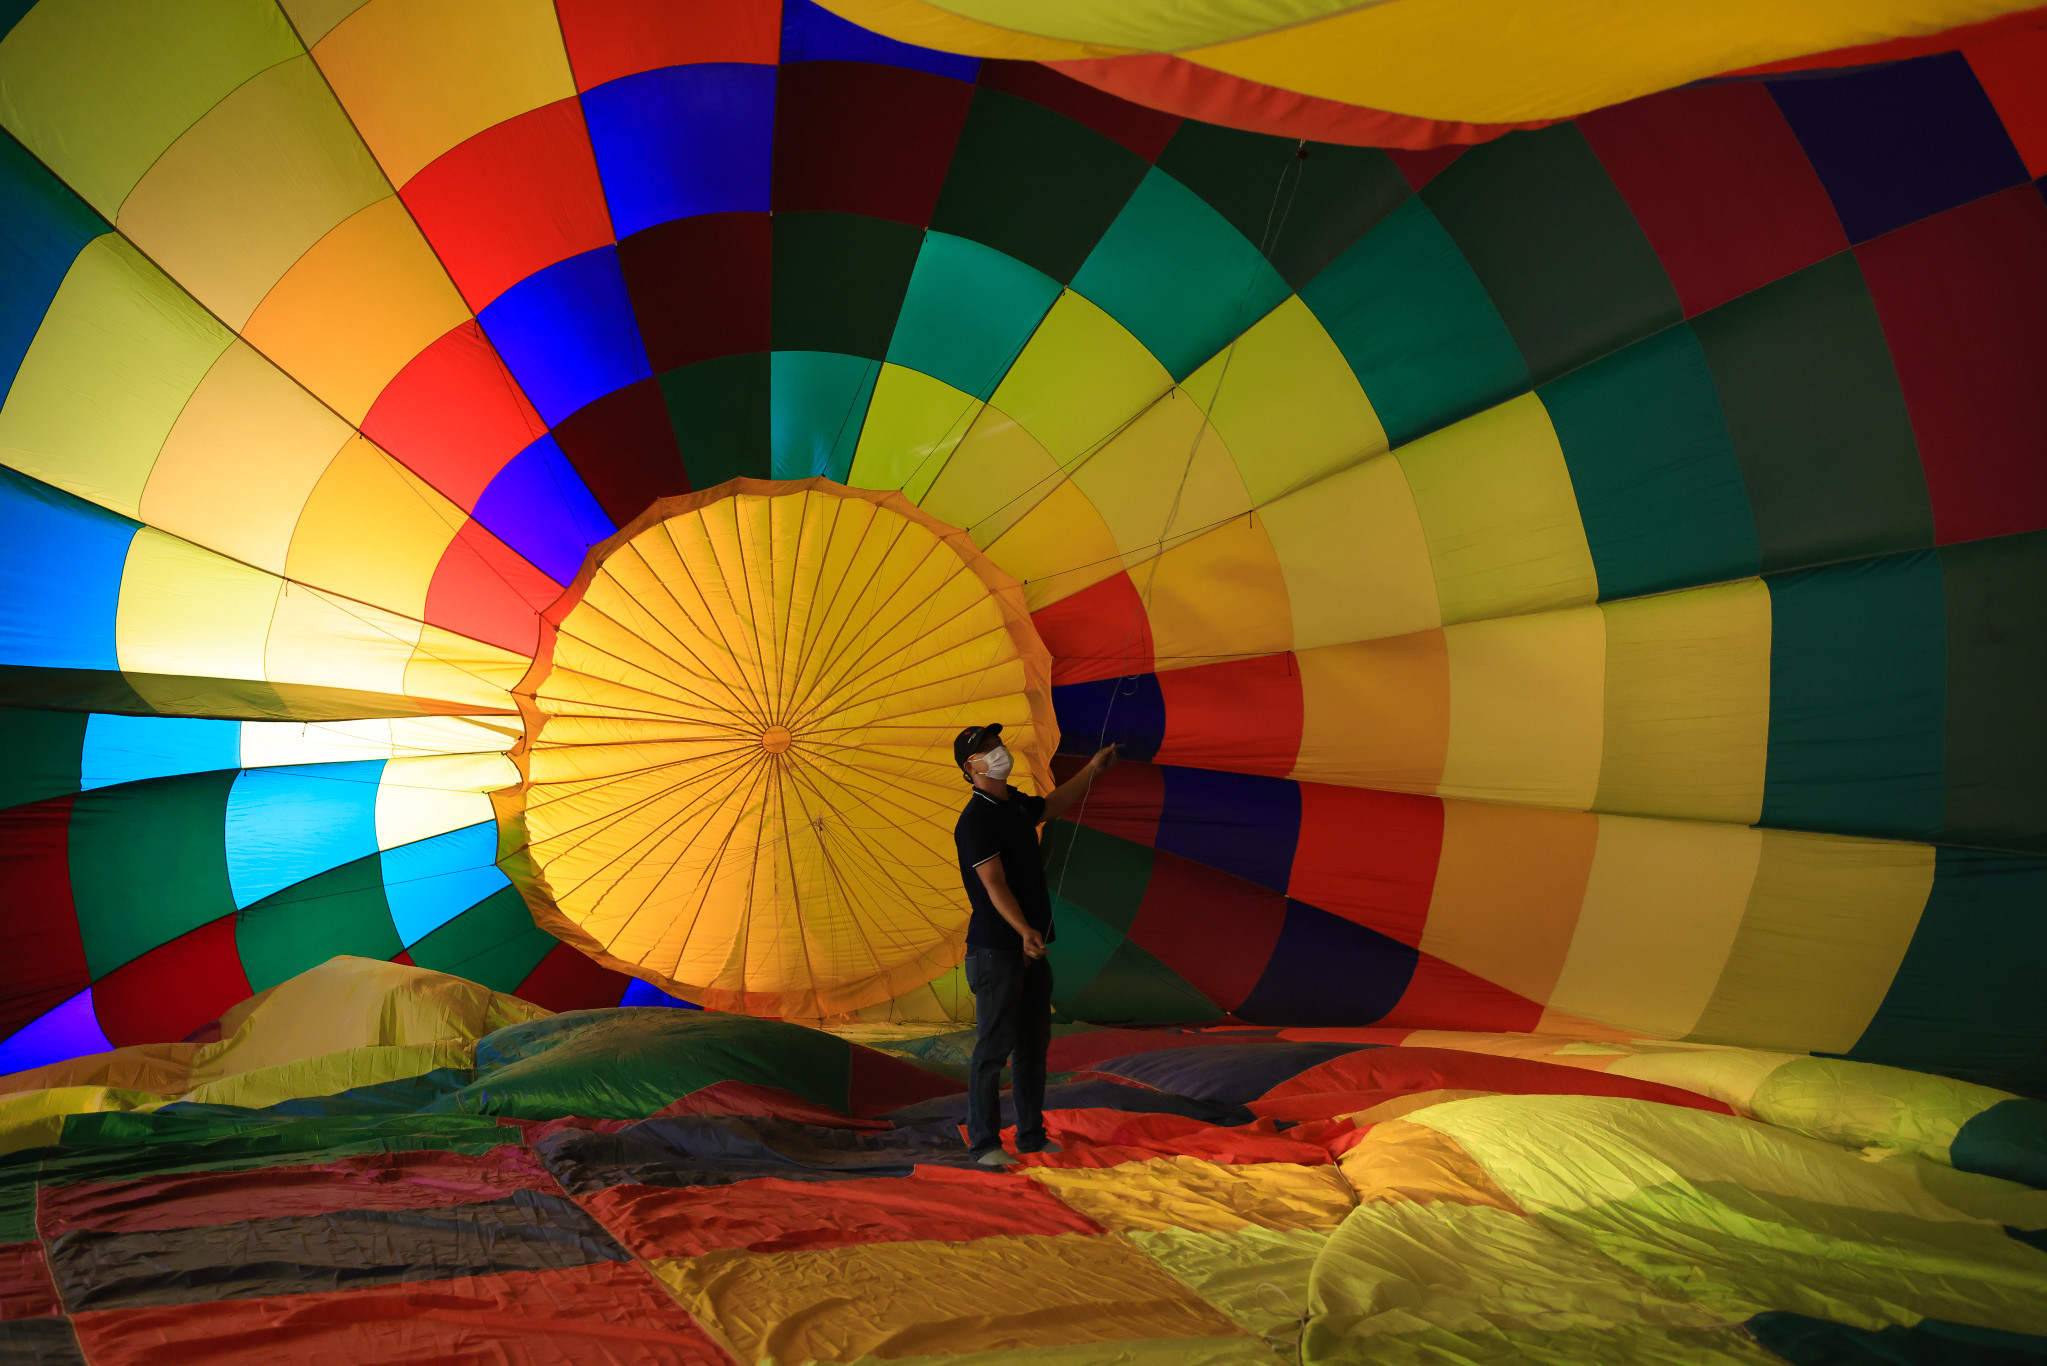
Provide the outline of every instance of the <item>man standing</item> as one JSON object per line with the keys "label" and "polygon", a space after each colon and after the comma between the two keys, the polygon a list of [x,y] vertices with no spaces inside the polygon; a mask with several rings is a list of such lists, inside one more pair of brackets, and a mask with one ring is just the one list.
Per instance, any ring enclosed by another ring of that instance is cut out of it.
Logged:
{"label": "man standing", "polygon": [[1081,771],[1045,798],[1023,793],[1006,782],[1014,763],[1000,739],[1000,723],[964,729],[955,739],[955,761],[975,789],[955,828],[961,873],[972,908],[964,973],[976,999],[978,1040],[970,1063],[968,1132],[974,1156],[986,1166],[1005,1166],[1017,1160],[1001,1148],[1000,1072],[1011,1065],[1017,1153],[1058,1150],[1047,1139],[1042,1116],[1053,978],[1045,947],[1054,935],[1050,902],[1039,849],[1038,825],[1061,815],[1083,796],[1094,775],[1114,763],[1114,745],[1098,751]]}

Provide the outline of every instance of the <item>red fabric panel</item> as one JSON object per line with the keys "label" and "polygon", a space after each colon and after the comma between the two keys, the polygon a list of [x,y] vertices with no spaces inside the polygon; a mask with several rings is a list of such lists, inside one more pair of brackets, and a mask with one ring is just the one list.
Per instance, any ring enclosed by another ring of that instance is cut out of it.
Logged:
{"label": "red fabric panel", "polygon": [[620,77],[668,66],[710,62],[774,64],[779,56],[780,0],[721,0],[678,6],[674,0],[556,0],[556,10],[579,92]]}
{"label": "red fabric panel", "polygon": [[1929,34],[1907,36],[1763,64],[1727,74],[1739,76],[1854,67],[1901,60],[1948,51],[1965,44],[1978,42],[2016,30],[2031,28],[2047,23],[2047,6],[2005,15]]}
{"label": "red fabric panel", "polygon": [[539,614],[561,595],[562,587],[519,555],[478,522],[469,519],[451,541],[438,564],[428,590],[424,616],[430,624],[531,657],[537,647]]}
{"label": "red fabric panel", "polygon": [[41,1243],[31,1242],[0,1244],[0,1321],[61,1315],[63,1309],[50,1276]]}
{"label": "red fabric panel", "polygon": [[570,1269],[457,1278],[330,1292],[213,1301],[161,1308],[103,1310],[72,1317],[85,1358],[96,1366],[149,1366],[202,1361],[208,1366],[404,1362],[432,1366],[591,1366],[730,1366],[730,1360],[642,1267],[633,1263],[602,1262]]}
{"label": "red fabric panel", "polygon": [[1102,1230],[1026,1176],[924,1165],[914,1168],[912,1176],[815,1182],[762,1178],[723,1186],[676,1188],[631,1185],[610,1187],[580,1202],[635,1254],[645,1258],[700,1255],[722,1249],[770,1252],[927,1240],[956,1242],[1001,1235],[1099,1234]]}
{"label": "red fabric panel", "polygon": [[14,1031],[85,990],[91,979],[73,904],[69,871],[68,833],[73,797],[67,796],[0,811],[0,887],[6,888],[7,912],[0,915],[0,960],[9,964],[4,996],[0,996],[0,1037]]}
{"label": "red fabric panel", "polygon": [[2047,175],[2047,30],[2033,29],[1965,50],[1964,54],[1979,84],[1991,100],[2009,137],[2023,158],[2030,176]]}
{"label": "red fabric panel", "polygon": [[1940,542],[1944,544],[2047,527],[2047,205],[2030,182],[1955,208],[1866,242],[1856,252],[1886,334],[1917,439]]}
{"label": "red fabric panel", "polygon": [[1417,947],[1427,918],[1440,854],[1444,808],[1438,798],[1304,782],[1300,783],[1301,819],[1287,895]]}
{"label": "red fabric panel", "polygon": [[480,311],[509,287],[546,266],[614,240],[609,214],[578,100],[570,98],[524,113],[475,135],[437,158],[408,181],[401,196],[472,310]]}
{"label": "red fabric panel", "polygon": [[100,1026],[114,1046],[178,1040],[254,993],[239,959],[233,914],[196,928],[112,971],[97,982],[93,1000]]}
{"label": "red fabric panel", "polygon": [[[1084,805],[1077,805],[1066,817],[1090,828],[1148,847],[1155,845],[1163,801],[1164,784],[1162,771],[1152,764],[1135,761],[1123,761],[1095,778],[1085,796]],[[1060,756],[1054,762],[1054,774],[1062,783],[1087,761],[1082,756]]]}
{"label": "red fabric panel", "polygon": [[1397,1005],[1379,1022],[1385,1026],[1412,1029],[1441,1029],[1477,1032],[1531,1032],[1542,1018],[1542,1005],[1428,953],[1421,953],[1406,989]]}
{"label": "red fabric panel", "polygon": [[723,213],[692,216],[647,228],[619,243],[621,266],[651,365],[656,374],[706,359],[771,350],[771,227],[768,215],[759,213]]}
{"label": "red fabric panel", "polygon": [[1034,612],[1031,620],[1052,657],[1052,682],[1054,686],[1152,672],[1153,646],[1147,615],[1138,593],[1125,571]]}
{"label": "red fabric panel", "polygon": [[1166,713],[1165,735],[1153,762],[1286,778],[1295,767],[1302,735],[1303,703],[1299,678],[1291,652],[1158,673]]}
{"label": "red fabric panel", "polygon": [[1255,987],[1277,944],[1285,917],[1285,900],[1280,894],[1169,853],[1155,852],[1145,894],[1127,935],[1224,1011],[1234,1011]]}
{"label": "red fabric panel", "polygon": [[1468,148],[1462,145],[1445,145],[1424,150],[1388,149],[1387,154],[1414,190],[1418,191],[1427,183],[1444,170]]}
{"label": "red fabric panel", "polygon": [[849,1111],[856,1117],[866,1118],[926,1100],[963,1093],[966,1088],[959,1082],[900,1058],[854,1044],[850,1051]]}
{"label": "red fabric panel", "polygon": [[[1281,1162],[1303,1165],[1325,1165],[1332,1161],[1326,1147],[1278,1133],[1267,1120],[1241,1126],[1221,1126],[1170,1114],[1139,1114],[1107,1109],[1046,1110],[1045,1121],[1049,1136],[1064,1147],[1060,1153],[1019,1154],[1021,1165],[1063,1168],[1103,1168],[1166,1156],[1185,1155],[1225,1164]],[[1015,1127],[1002,1131],[1009,1146],[1014,1147]]]}
{"label": "red fabric panel", "polygon": [[600,1133],[615,1133],[641,1121],[637,1119],[599,1119],[583,1116],[568,1116],[552,1120],[538,1121],[499,1117],[498,1124],[520,1130],[522,1143],[531,1146],[556,1133],[572,1130]]}
{"label": "red fabric panel", "polygon": [[1324,1118],[1339,1110],[1358,1110],[1400,1096],[1441,1089],[1479,1090],[1507,1094],[1601,1095],[1644,1100],[1732,1115],[1729,1105],[1685,1089],[1572,1066],[1442,1048],[1392,1047],[1362,1050],[1337,1057],[1289,1078],[1249,1105],[1254,1113],[1275,1118]]}
{"label": "red fabric panel", "polygon": [[977,85],[1011,94],[1062,114],[1114,140],[1148,161],[1155,161],[1184,120],[1179,116],[1124,99],[1039,63],[984,58],[978,71]]}
{"label": "red fabric panel", "polygon": [[628,975],[606,967],[566,943],[551,948],[512,994],[556,1012],[618,1005],[632,979]]}
{"label": "red fabric panel", "polygon": [[1289,138],[1341,144],[1422,149],[1451,143],[1466,144],[1488,141],[1514,129],[1543,127],[1558,120],[1489,124],[1424,119],[1316,98],[1232,76],[1170,55],[1143,55],[1050,62],[1045,65],[1094,87],[1159,110],[1226,126]]}
{"label": "red fabric panel", "polygon": [[1674,90],[1586,115],[1577,124],[1633,212],[1679,294],[1686,316],[1693,316],[1844,249],[1847,241],[1832,204],[1790,127],[1763,84],[1737,83]]}
{"label": "red fabric panel", "polygon": [[467,511],[500,469],[548,430],[474,320],[458,325],[411,360],[385,388],[361,424],[362,433]]}
{"label": "red fabric panel", "polygon": [[690,487],[668,410],[657,381],[650,378],[618,390],[585,406],[558,424],[552,432],[556,442],[615,525],[624,526],[658,498],[689,492]]}
{"label": "red fabric panel", "polygon": [[498,1200],[521,1188],[562,1196],[561,1188],[527,1147],[507,1145],[476,1155],[437,1151],[376,1153],[320,1164],[164,1175],[117,1183],[86,1183],[45,1187],[40,1194],[37,1231],[47,1240],[77,1229],[123,1232],[201,1227],[241,1222],[257,1210],[265,1218],[306,1216],[346,1210],[408,1210]]}
{"label": "red fabric panel", "polygon": [[814,210],[856,213],[925,227],[933,211],[972,98],[972,88],[949,78],[898,67],[852,62],[804,62],[781,68],[777,80],[772,202],[776,212]]}
{"label": "red fabric panel", "polygon": [[1287,1041],[1306,1042],[1343,1042],[1365,1044],[1396,1045],[1404,1043],[1414,1031],[1410,1028],[1392,1028],[1376,1025],[1356,1027],[1309,1027],[1287,1028],[1278,1031],[1277,1037]]}
{"label": "red fabric panel", "polygon": [[[1247,1030],[1184,1031],[1177,1029],[1103,1029],[1056,1037],[1051,1040],[1048,1051],[1048,1069],[1056,1071],[1082,1071],[1106,1061],[1142,1052],[1209,1045],[1240,1044],[1246,1041]],[[1108,1079],[1124,1085],[1136,1085],[1129,1078],[1110,1075]],[[1256,1031],[1258,1036],[1269,1036],[1269,1031]]]}
{"label": "red fabric panel", "polygon": [[770,1117],[816,1126],[882,1132],[893,1127],[888,1121],[849,1118],[782,1088],[727,1079],[708,1085],[655,1111],[647,1118],[663,1118],[688,1115],[736,1115]]}

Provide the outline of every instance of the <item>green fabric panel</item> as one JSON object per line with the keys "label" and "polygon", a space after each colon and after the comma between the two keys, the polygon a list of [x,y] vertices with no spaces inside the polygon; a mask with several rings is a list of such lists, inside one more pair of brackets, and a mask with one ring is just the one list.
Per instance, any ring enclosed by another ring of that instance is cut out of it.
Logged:
{"label": "green fabric panel", "polygon": [[16,1182],[9,1184],[0,1184],[0,1243],[22,1242],[35,1239],[36,1186],[29,1182]]}
{"label": "green fabric panel", "polygon": [[1538,384],[1681,320],[1682,306],[1658,258],[1621,195],[1575,124],[1564,123],[1539,131],[1519,133],[1471,148],[1419,191],[1479,277],[1516,340]]}
{"label": "green fabric panel", "polygon": [[173,1105],[154,1112],[109,1112],[66,1116],[60,1150],[42,1149],[0,1157],[0,1182],[16,1180],[28,1171],[46,1184],[127,1179],[148,1174],[231,1170],[322,1162],[364,1153],[432,1150],[477,1153],[518,1141],[516,1134],[488,1118],[464,1115],[330,1116],[299,1118],[228,1107]]}
{"label": "green fabric panel", "polygon": [[1033,102],[995,90],[977,88],[930,225],[931,229],[979,241],[1031,266],[1063,284],[1070,280],[1149,168],[1140,156],[1107,137]]}
{"label": "green fabric panel", "polygon": [[1874,1331],[1803,1315],[1772,1311],[1753,1316],[1745,1326],[1763,1346],[1794,1366],[2023,1366],[2027,1363],[2047,1363],[2047,1338],[1927,1318],[1912,1326],[1893,1324]]}
{"label": "green fabric panel", "polygon": [[1678,325],[1553,381],[1538,391],[1560,440],[1598,576],[1600,597],[1607,600],[1755,575],[1759,567],[1759,545],[1742,478],[1703,353],[1690,329]]}
{"label": "green fabric panel", "polygon": [[415,965],[465,978],[497,991],[512,993],[546,954],[560,941],[535,925],[530,912],[516,888],[505,887],[414,943],[407,951]]}
{"label": "green fabric panel", "polygon": [[16,806],[77,792],[84,735],[89,718],[87,714],[0,707],[0,808]]}
{"label": "green fabric panel", "polygon": [[56,668],[0,665],[0,703],[30,708],[76,710],[84,712],[153,716],[159,713],[143,699],[124,674],[111,670]]}
{"label": "green fabric panel", "polygon": [[1942,837],[1963,843],[2047,853],[2047,708],[2041,704],[2047,697],[2047,531],[1946,546],[1939,551],[1946,588],[1948,673],[1947,792]]}
{"label": "green fabric panel", "polygon": [[0,217],[0,393],[10,386],[50,304],[77,254],[89,241],[110,229],[107,223],[9,136],[0,131],[0,200],[9,210]]}
{"label": "green fabric panel", "polygon": [[1329,1240],[1328,1232],[1312,1230],[1277,1230],[1254,1226],[1231,1232],[1199,1232],[1183,1229],[1126,1232],[1127,1237],[1203,1300],[1224,1312],[1239,1328],[1262,1339],[1284,1361],[1296,1360],[1304,1310],[1299,1294],[1274,1293],[1280,1286],[1305,1293],[1316,1258]]}
{"label": "green fabric panel", "polygon": [[1062,290],[1060,284],[1029,265],[972,240],[934,231],[925,236],[888,349],[887,361],[923,372],[984,400],[990,397]]}
{"label": "green fabric panel", "polygon": [[775,479],[801,479],[820,475],[842,483],[847,479],[881,362],[855,356],[824,352],[775,352],[771,361],[771,472]]}
{"label": "green fabric panel", "polygon": [[1188,120],[1182,123],[1156,162],[1157,167],[1202,197],[1263,252],[1292,289],[1298,289],[1412,194],[1406,179],[1380,149],[1298,141]]}
{"label": "green fabric panel", "polygon": [[662,374],[659,381],[692,489],[702,490],[736,477],[771,478],[771,358],[764,352],[715,358]]}
{"label": "green fabric panel", "polygon": [[74,799],[69,860],[74,903],[91,976],[95,979],[184,933],[235,911],[225,852],[225,811],[236,771],[230,770],[144,781],[85,793]]}
{"label": "green fabric panel", "polygon": [[772,327],[775,350],[841,352],[877,360],[885,357],[922,240],[922,230],[894,221],[840,213],[802,212],[774,214]]}
{"label": "green fabric panel", "polygon": [[1080,907],[1119,935],[1127,933],[1143,900],[1152,867],[1152,849],[1064,820],[1046,824],[1041,846],[1048,884],[1054,895]]}
{"label": "green fabric panel", "polygon": [[1167,173],[1154,169],[1146,176],[1073,279],[1073,289],[1108,312],[1136,336],[1177,380],[1183,379],[1288,296],[1288,286],[1252,244],[1221,215]]}
{"label": "green fabric panel", "polygon": [[[2013,1091],[2047,1091],[2047,913],[2047,859],[1944,846],[1936,851],[1934,885],[1903,960],[1875,1016],[1846,1057],[1898,1067],[1934,1071]],[[2043,1157],[2047,1157],[2047,1129],[2042,1132]]]}
{"label": "green fabric panel", "polygon": [[1981,1173],[2047,1190],[2047,1100],[2016,1096],[1994,1106],[1966,1122],[1950,1147],[1950,1160],[1957,1170]]}
{"label": "green fabric panel", "polygon": [[1748,490],[1766,570],[1792,568],[1933,545],[1934,525],[1911,425],[1878,317],[1854,257],[1845,251],[1703,314],[1690,322],[1708,358]]}
{"label": "green fabric panel", "polygon": [[1456,246],[1419,197],[1402,204],[1302,289],[1301,296],[1334,340],[1379,414],[1391,444],[1397,446],[1509,398],[1529,387],[1529,375],[1510,333]]}
{"label": "green fabric panel", "polygon": [[1103,1024],[1203,1024],[1221,1019],[1225,1012],[1142,947],[1125,938],[1091,981],[1069,995],[1062,985],[1055,987],[1054,1006],[1063,1016]]}
{"label": "green fabric panel", "polygon": [[390,915],[385,895],[379,855],[374,854],[333,868],[279,891],[243,909],[236,918],[237,949],[252,991],[262,991],[341,954],[388,961],[405,948]]}
{"label": "green fabric panel", "polygon": [[1098,975],[1125,939],[1123,932],[1107,925],[1064,897],[1055,895],[1052,899],[1054,922],[1059,932],[1048,946],[1047,956],[1062,995],[1079,993]]}
{"label": "green fabric panel", "polygon": [[1772,577],[1771,703],[1762,826],[1915,839],[1931,838],[1940,828],[1944,798],[1945,612],[1940,560],[1924,551]]}

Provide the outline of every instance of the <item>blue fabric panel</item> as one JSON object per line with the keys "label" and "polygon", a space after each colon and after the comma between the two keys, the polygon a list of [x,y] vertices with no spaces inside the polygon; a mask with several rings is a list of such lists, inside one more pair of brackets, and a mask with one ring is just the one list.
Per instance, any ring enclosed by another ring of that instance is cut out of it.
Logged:
{"label": "blue fabric panel", "polygon": [[620,1007],[675,1008],[691,1010],[702,1010],[701,1006],[670,995],[650,983],[635,978],[630,979],[619,1003]]}
{"label": "blue fabric panel", "polygon": [[0,203],[7,207],[0,215],[0,394],[10,386],[51,302],[79,251],[86,243],[110,229],[103,219],[57,179],[11,137],[0,132]]}
{"label": "blue fabric panel", "polygon": [[1237,1045],[1221,1044],[1149,1051],[1099,1063],[1091,1070],[1123,1077],[1182,1097],[1242,1105],[1261,1098],[1274,1087],[1315,1066],[1371,1045],[1337,1042],[1279,1042],[1264,1040]]}
{"label": "blue fabric panel", "polygon": [[119,668],[114,627],[127,550],[139,524],[0,466],[0,588],[0,664],[110,670]]}
{"label": "blue fabric panel", "polygon": [[238,909],[313,875],[377,852],[376,803],[385,761],[377,760],[246,770],[234,780],[225,812],[225,851],[234,902]]}
{"label": "blue fabric panel", "polygon": [[535,407],[552,426],[594,400],[651,375],[614,246],[606,246],[560,261],[511,287],[479,315],[479,322]]}
{"label": "blue fabric panel", "polygon": [[113,1047],[96,1019],[90,987],[0,1041],[0,1075],[30,1069],[66,1059],[110,1051]]}
{"label": "blue fabric panel", "polygon": [[1122,758],[1149,761],[1162,743],[1166,720],[1164,698],[1155,674],[1140,675],[1055,686],[1052,690],[1056,716],[1061,729],[1060,752],[1090,755],[1104,744],[1117,744]]}
{"label": "blue fabric panel", "polygon": [[782,351],[772,353],[770,398],[772,478],[797,480],[819,475],[842,483],[847,479],[868,405],[881,368],[878,361],[836,352]]}
{"label": "blue fabric panel", "polygon": [[239,768],[241,723],[237,721],[138,717],[96,713],[88,719],[80,760],[80,790],[87,790],[150,778]]}
{"label": "blue fabric panel", "polygon": [[1372,1025],[1391,1012],[1407,989],[1419,957],[1418,950],[1371,929],[1302,902],[1289,899],[1280,937],[1259,981],[1234,1013],[1252,1023],[1336,1027]]}
{"label": "blue fabric panel", "polygon": [[1771,91],[1828,192],[1849,238],[1856,243],[2028,179],[2024,164],[1961,52],[1950,52],[1820,80],[1772,82]]}
{"label": "blue fabric panel", "polygon": [[497,828],[494,822],[485,822],[384,851],[380,861],[386,902],[402,943],[407,947],[511,883],[496,863]]}
{"label": "blue fabric panel", "polygon": [[972,83],[978,74],[979,59],[914,46],[885,38],[828,12],[810,0],[783,0],[780,60],[785,63],[815,60],[846,60],[901,67],[928,72]]}
{"label": "blue fabric panel", "polygon": [[1793,1366],[2039,1366],[2047,1361],[2047,1337],[1926,1318],[1910,1327],[1898,1323],[1874,1330],[1786,1311],[1768,1311],[1752,1316],[1744,1325],[1752,1336],[1768,1350]]}
{"label": "blue fabric panel", "polygon": [[682,218],[721,212],[766,212],[770,206],[775,67],[754,64],[708,63],[657,69],[621,78],[585,92],[581,100],[617,237],[623,239],[652,226]]}
{"label": "blue fabric panel", "polygon": [[499,471],[481,495],[473,513],[477,521],[559,584],[571,583],[590,548],[617,530],[550,434],[534,442]]}
{"label": "blue fabric panel", "polygon": [[1283,893],[1287,887],[1299,830],[1301,803],[1298,784],[1287,779],[1172,766],[1161,766],[1164,793],[1155,847],[1193,860]]}

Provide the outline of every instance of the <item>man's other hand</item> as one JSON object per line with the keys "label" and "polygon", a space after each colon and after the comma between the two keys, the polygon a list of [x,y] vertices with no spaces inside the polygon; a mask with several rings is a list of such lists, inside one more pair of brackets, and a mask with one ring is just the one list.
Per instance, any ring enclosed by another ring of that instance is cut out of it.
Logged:
{"label": "man's other hand", "polygon": [[1114,765],[1117,760],[1116,746],[1112,744],[1101,748],[1091,759],[1090,766],[1093,771],[1098,773]]}
{"label": "man's other hand", "polygon": [[1036,959],[1043,958],[1047,952],[1043,935],[1034,929],[1027,929],[1022,934],[1023,952],[1027,958]]}

